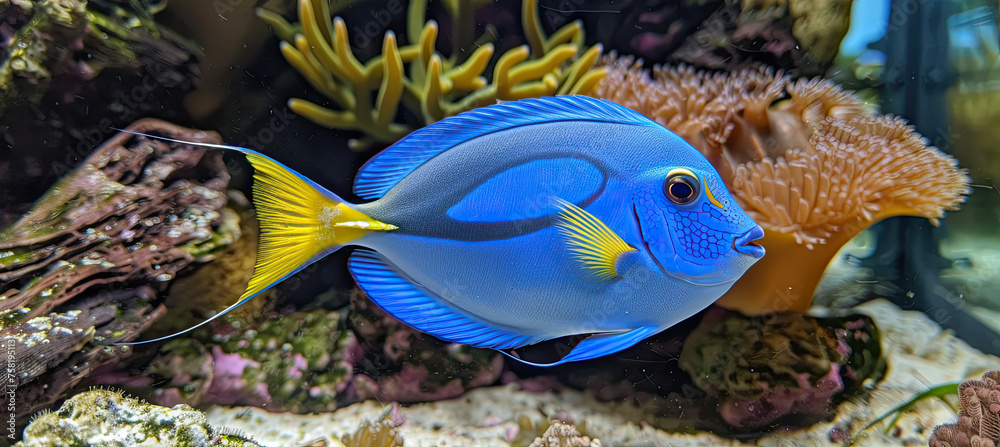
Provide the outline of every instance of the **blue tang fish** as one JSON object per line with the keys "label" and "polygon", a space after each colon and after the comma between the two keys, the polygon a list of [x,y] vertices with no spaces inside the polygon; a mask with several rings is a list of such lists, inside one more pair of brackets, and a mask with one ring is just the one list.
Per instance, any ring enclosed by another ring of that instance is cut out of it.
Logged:
{"label": "blue tang fish", "polygon": [[564,336],[590,334],[561,359],[543,366],[590,359],[620,351],[697,313],[724,294],[765,251],[753,242],[763,236],[763,230],[738,206],[709,162],[676,134],[636,112],[612,102],[581,96],[559,96],[508,102],[469,111],[415,131],[374,157],[358,172],[354,192],[370,202],[354,205],[269,157],[248,149],[214,145],[243,152],[255,169],[253,197],[261,227],[259,255],[247,291],[236,304],[211,318],[215,319],[344,245],[356,247],[347,265],[356,282],[377,305],[411,327],[446,341],[505,351]]}

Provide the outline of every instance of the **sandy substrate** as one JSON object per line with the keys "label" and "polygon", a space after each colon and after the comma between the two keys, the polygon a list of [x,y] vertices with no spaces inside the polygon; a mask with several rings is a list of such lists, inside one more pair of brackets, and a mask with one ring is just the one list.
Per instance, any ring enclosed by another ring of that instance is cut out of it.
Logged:
{"label": "sandy substrate", "polygon": [[[537,423],[557,416],[585,422],[586,435],[600,439],[601,446],[714,446],[743,445],[738,442],[708,434],[689,435],[669,433],[652,427],[643,421],[651,419],[649,410],[627,404],[599,402],[583,392],[568,390],[557,393],[528,393],[511,385],[473,390],[459,399],[408,406],[400,409],[407,421],[398,429],[407,446],[508,446],[518,431],[517,418],[523,415]],[[856,307],[855,311],[871,316],[880,328],[889,366],[886,376],[879,384],[870,384],[870,393],[840,404],[835,420],[802,430],[774,433],[757,441],[762,446],[814,446],[837,444],[830,441],[845,433],[854,433],[870,420],[933,385],[978,376],[987,369],[1000,369],[1000,358],[980,353],[942,329],[923,313],[901,310],[886,301],[878,300]],[[325,414],[305,415],[271,413],[259,408],[214,408],[207,413],[212,425],[239,428],[251,434],[265,446],[305,445],[318,439],[333,441],[355,430],[362,421],[376,419],[385,413],[386,407],[378,402],[368,401]],[[883,425],[859,434],[856,445],[925,445],[935,425],[953,420],[956,416],[949,406],[939,400],[929,400],[915,405],[886,436]]]}

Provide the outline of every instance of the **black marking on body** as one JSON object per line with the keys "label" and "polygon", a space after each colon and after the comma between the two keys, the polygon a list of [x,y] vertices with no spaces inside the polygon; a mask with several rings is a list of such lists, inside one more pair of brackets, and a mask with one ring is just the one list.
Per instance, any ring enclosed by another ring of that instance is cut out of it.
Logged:
{"label": "black marking on body", "polygon": [[[575,204],[583,209],[597,199],[604,191],[608,181],[614,175],[613,169],[595,155],[609,152],[615,140],[588,141],[590,147],[571,146],[547,134],[527,143],[524,138],[518,138],[517,130],[486,135],[462,143],[434,157],[414,170],[377,201],[357,206],[359,210],[377,220],[399,226],[395,233],[464,241],[485,241],[506,239],[532,233],[554,225],[551,216],[547,216],[506,222],[462,222],[447,216],[447,210],[459,202],[476,188],[495,176],[517,166],[541,159],[572,158],[583,160],[595,166],[602,175],[601,185],[589,197]],[[525,144],[533,144],[530,150],[518,149]],[[530,125],[516,129],[522,131]]]}

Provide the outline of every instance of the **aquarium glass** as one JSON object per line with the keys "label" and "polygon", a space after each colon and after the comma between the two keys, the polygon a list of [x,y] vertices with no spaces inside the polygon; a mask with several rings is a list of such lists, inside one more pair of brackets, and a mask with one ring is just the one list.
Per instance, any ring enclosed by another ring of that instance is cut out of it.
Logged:
{"label": "aquarium glass", "polygon": [[0,2],[0,446],[519,446],[523,447],[670,446],[991,446],[1000,443],[1000,191],[994,178],[1000,170],[1000,37],[997,2],[946,0],[96,0]]}

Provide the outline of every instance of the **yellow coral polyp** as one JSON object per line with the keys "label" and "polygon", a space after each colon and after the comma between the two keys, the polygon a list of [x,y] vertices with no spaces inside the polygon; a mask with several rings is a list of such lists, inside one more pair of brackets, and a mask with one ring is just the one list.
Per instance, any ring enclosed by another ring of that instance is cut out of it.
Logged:
{"label": "yellow coral polyp", "polygon": [[601,56],[602,46],[596,45],[582,52],[584,35],[580,21],[570,23],[547,37],[541,28],[536,0],[525,0],[522,12],[527,45],[509,50],[496,61],[490,81],[486,77],[496,48],[490,43],[479,44],[472,52],[461,51],[472,43],[472,12],[490,2],[483,0],[467,1],[445,0],[446,9],[452,17],[454,55],[446,57],[435,50],[438,34],[437,22],[424,20],[426,0],[411,1],[408,17],[408,44],[400,47],[392,30],[385,33],[381,54],[362,64],[352,53],[346,24],[339,17],[331,19],[327,0],[300,0],[298,6],[299,24],[292,25],[276,14],[262,10],[257,11],[259,17],[270,24],[283,41],[280,48],[283,56],[315,88],[335,105],[331,108],[296,98],[289,100],[291,110],[321,125],[335,128],[356,130],[366,134],[365,138],[351,141],[351,148],[360,149],[374,142],[392,143],[416,128],[395,121],[400,106],[416,114],[423,125],[501,100],[511,100],[560,94],[582,94],[594,89],[606,72],[593,66]]}

